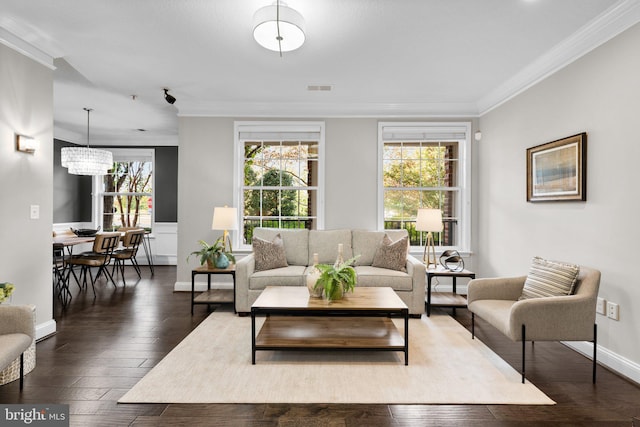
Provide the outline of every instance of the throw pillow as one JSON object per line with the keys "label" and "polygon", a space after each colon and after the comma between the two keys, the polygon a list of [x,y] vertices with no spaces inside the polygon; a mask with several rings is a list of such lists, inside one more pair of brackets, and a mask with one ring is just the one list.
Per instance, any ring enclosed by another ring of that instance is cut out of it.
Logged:
{"label": "throw pillow", "polygon": [[530,269],[529,273],[526,279],[520,300],[543,297],[554,296],[563,296],[570,295],[574,289],[579,271],[579,266],[576,265],[546,260],[539,257],[534,257]]}
{"label": "throw pillow", "polygon": [[406,271],[405,265],[407,261],[408,241],[408,235],[394,242],[390,238],[386,233],[383,239],[376,251],[372,264],[373,267],[384,268],[401,271]]}
{"label": "throw pillow", "polygon": [[255,271],[261,271],[284,267],[288,267],[284,245],[280,234],[277,234],[271,242],[258,238],[254,236],[252,240],[253,251],[255,259]]}

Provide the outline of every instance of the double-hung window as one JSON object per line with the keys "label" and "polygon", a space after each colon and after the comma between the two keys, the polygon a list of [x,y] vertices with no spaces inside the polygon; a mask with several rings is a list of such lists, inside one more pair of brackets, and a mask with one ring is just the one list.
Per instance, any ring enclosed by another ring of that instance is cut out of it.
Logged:
{"label": "double-hung window", "polygon": [[387,122],[379,124],[378,134],[379,144],[379,227],[385,229],[408,229],[411,245],[416,247],[424,245],[425,234],[414,229],[419,208],[441,209],[443,219],[443,231],[434,235],[435,243],[443,249],[452,248],[462,251],[469,251],[470,245],[470,123],[438,123]]}
{"label": "double-hung window", "polygon": [[121,227],[140,227],[151,230],[153,220],[153,173],[154,149],[109,149],[113,152],[114,166],[107,175],[97,177],[96,183],[98,191],[93,194],[100,194],[96,204],[96,209],[99,214],[102,230],[107,231],[117,230]]}
{"label": "double-hung window", "polygon": [[235,122],[236,182],[236,204],[239,208],[239,248],[248,248],[251,244],[254,227],[319,229],[323,227],[322,186],[323,178],[324,122]]}

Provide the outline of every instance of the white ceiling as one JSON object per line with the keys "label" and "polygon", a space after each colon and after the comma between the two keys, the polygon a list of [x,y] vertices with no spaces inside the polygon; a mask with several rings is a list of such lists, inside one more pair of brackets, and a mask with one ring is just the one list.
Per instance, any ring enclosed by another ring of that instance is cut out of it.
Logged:
{"label": "white ceiling", "polygon": [[[0,0],[0,42],[19,47],[45,62],[54,58],[54,117],[56,138],[86,144],[86,106],[95,109],[91,116],[91,144],[177,144],[177,116],[290,117],[335,117],[344,116],[407,117],[479,116],[632,25],[640,21],[640,0],[289,0],[288,4],[305,17],[307,42],[298,50],[280,56],[259,46],[252,38],[253,14],[272,0]],[[333,85],[331,92],[307,91],[308,85]],[[174,106],[163,101],[163,87],[178,99]]]}

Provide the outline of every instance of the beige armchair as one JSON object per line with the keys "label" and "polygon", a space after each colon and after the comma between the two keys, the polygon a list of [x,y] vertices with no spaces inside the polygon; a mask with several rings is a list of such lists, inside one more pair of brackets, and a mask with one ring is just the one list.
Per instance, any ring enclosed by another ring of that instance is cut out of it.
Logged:
{"label": "beige armchair", "polygon": [[0,308],[0,371],[4,369],[20,356],[20,391],[23,387],[24,369],[24,353],[31,345],[35,338],[34,313],[32,306],[9,306],[2,305]]}
{"label": "beige armchair", "polygon": [[476,314],[493,326],[513,341],[522,341],[522,382],[525,382],[525,341],[593,341],[593,383],[596,382],[597,325],[595,323],[595,309],[601,273],[597,270],[581,266],[573,294],[566,296],[558,296],[518,300],[522,292],[526,277],[474,279],[468,283],[468,308],[472,314],[472,336],[475,337],[475,318]]}

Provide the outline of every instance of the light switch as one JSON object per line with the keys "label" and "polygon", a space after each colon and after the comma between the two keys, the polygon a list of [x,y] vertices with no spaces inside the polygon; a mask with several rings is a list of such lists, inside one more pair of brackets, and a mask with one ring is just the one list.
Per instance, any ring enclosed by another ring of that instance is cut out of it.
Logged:
{"label": "light switch", "polygon": [[38,205],[31,205],[30,208],[30,219],[39,219],[40,210],[40,206]]}

